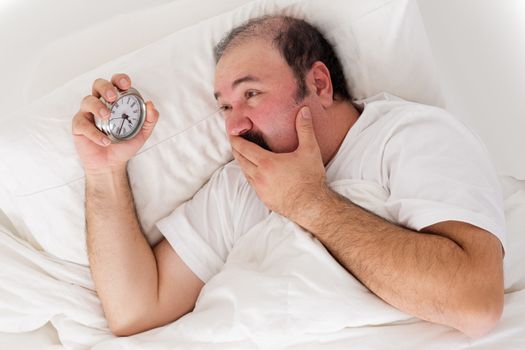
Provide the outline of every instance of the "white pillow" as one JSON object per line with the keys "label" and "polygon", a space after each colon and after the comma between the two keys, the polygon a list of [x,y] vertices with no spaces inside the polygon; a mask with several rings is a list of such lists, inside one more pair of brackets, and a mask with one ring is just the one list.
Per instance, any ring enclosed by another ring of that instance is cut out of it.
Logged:
{"label": "white pillow", "polygon": [[[104,15],[110,17],[109,14],[118,11],[118,15],[109,19],[102,17],[99,10],[94,11],[93,15],[89,17],[94,4],[92,1],[78,3],[73,14],[68,12],[68,27],[61,23],[62,36],[55,38],[39,54],[33,65],[30,75],[25,83],[27,100],[31,101],[48,93],[81,74],[123,55],[145,46],[181,29],[195,24],[203,20],[229,11],[253,0],[199,0],[199,6],[194,6],[195,0],[157,0],[153,1],[133,0],[112,1],[108,2],[98,2],[104,5]],[[90,27],[84,28],[78,26],[79,20],[88,22]],[[52,5],[49,10],[55,19],[56,10]],[[126,28],[125,35],[118,35],[120,28]],[[139,17],[142,25],[135,25]],[[108,37],[108,32],[117,34]],[[58,0],[67,3],[71,0]],[[42,30],[41,24],[37,30]],[[138,10],[135,6],[142,6]],[[96,45],[97,50],[92,49]]]}
{"label": "white pillow", "polygon": [[180,30],[161,40],[111,62],[79,77],[24,109],[4,118],[0,134],[0,179],[6,193],[0,199],[1,207],[22,236],[40,248],[58,257],[81,264],[88,264],[85,242],[84,201],[84,174],[73,144],[71,134],[71,119],[78,109],[82,97],[90,93],[92,81],[100,76],[109,79],[114,72],[127,72],[131,77],[134,85],[146,98],[154,101],[161,114],[159,122],[151,137],[141,150],[129,163],[128,169],[139,219],[150,244],[157,242],[161,237],[154,224],[197,191],[217,168],[231,159],[230,148],[224,132],[223,120],[217,112],[213,95],[213,78],[214,74],[213,47],[228,30],[250,18],[271,13],[283,13],[304,18],[317,25],[334,44],[343,64],[353,97],[359,99],[387,91],[408,100],[442,106],[442,100],[423,26],[416,3],[409,0],[332,0],[329,4],[321,0],[254,1],[235,10]]}

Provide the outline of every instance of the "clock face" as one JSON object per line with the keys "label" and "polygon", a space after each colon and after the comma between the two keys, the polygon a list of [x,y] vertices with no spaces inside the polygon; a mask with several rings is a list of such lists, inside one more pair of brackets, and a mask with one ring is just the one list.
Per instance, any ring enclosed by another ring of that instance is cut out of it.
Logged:
{"label": "clock face", "polygon": [[125,95],[116,102],[114,104],[111,110],[111,115],[109,121],[109,126],[112,134],[118,138],[124,138],[130,135],[140,126],[141,114],[140,102],[139,102],[138,98],[133,95]]}

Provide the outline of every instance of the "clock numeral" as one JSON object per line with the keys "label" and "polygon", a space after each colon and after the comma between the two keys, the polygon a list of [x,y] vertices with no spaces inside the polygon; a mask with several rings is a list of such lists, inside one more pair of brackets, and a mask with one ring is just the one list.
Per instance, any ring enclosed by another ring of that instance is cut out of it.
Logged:
{"label": "clock numeral", "polygon": [[138,113],[138,110],[133,110],[133,113]]}
{"label": "clock numeral", "polygon": [[129,105],[130,98],[128,96],[127,103]]}
{"label": "clock numeral", "polygon": [[133,102],[131,105],[132,109],[136,104],[136,102]]}

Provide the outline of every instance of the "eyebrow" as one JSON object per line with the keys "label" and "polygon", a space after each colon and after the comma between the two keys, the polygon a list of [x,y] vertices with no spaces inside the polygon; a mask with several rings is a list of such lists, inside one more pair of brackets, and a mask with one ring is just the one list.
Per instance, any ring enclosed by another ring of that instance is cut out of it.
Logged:
{"label": "eyebrow", "polygon": [[[250,75],[246,75],[246,76],[239,78],[234,81],[233,82],[231,86],[232,89],[234,89],[240,84],[246,82],[260,82],[260,79],[254,76]],[[217,101],[218,99],[221,95],[220,92],[216,92],[215,91],[214,96]]]}

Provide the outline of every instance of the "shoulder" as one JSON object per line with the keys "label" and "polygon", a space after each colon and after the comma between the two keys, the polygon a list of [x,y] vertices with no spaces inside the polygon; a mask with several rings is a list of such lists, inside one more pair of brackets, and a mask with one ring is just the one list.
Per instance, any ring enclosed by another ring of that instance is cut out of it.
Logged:
{"label": "shoulder", "polygon": [[483,157],[489,157],[483,142],[476,132],[458,118],[447,111],[437,107],[404,101],[380,101],[367,106],[374,109],[379,116],[377,121],[383,131],[385,150],[392,152],[417,153],[426,152],[430,155],[439,152],[447,152],[452,149],[471,154],[475,153]]}
{"label": "shoulder", "polygon": [[423,131],[428,131],[428,127],[436,128],[436,130],[443,129],[454,129],[464,133],[475,134],[469,127],[456,117],[447,111],[438,107],[411,102],[405,101],[379,101],[366,106],[372,108],[378,116],[378,122],[390,127],[397,131],[403,131],[405,130],[412,131],[420,129]]}

